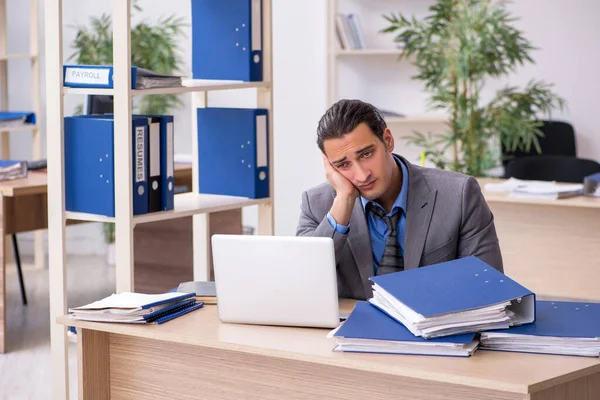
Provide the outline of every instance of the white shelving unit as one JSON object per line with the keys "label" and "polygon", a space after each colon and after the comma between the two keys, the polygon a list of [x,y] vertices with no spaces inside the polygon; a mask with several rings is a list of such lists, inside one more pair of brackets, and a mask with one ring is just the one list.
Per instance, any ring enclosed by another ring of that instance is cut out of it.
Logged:
{"label": "white shelving unit", "polygon": [[[406,86],[416,87],[416,83],[409,80],[416,70],[405,60],[397,61],[403,50],[394,46],[392,34],[382,36],[378,32],[387,24],[381,15],[403,9],[416,3],[404,0],[328,0],[327,19],[328,23],[327,32],[328,106],[343,98],[359,98],[369,102],[382,109],[393,111],[406,116],[391,116],[386,118],[386,122],[401,129],[424,125],[439,125],[448,121],[445,115],[428,112],[421,92],[415,98],[409,98],[401,93]],[[336,17],[338,13],[355,13],[360,21],[359,26],[362,31],[366,47],[359,49],[344,49],[340,46],[336,33]],[[426,1],[424,7],[428,6]]]}
{"label": "white shelving unit", "polygon": [[[40,87],[40,71],[38,31],[39,23],[39,0],[29,0],[29,52],[8,54],[8,36],[7,27],[8,23],[7,6],[7,0],[0,0],[0,106],[2,111],[13,111],[10,107],[8,81],[9,62],[15,61],[19,62],[30,60],[30,76],[29,83],[31,90],[31,106],[27,108],[35,113],[37,124],[25,124],[17,126],[0,128],[0,133],[2,146],[1,159],[10,159],[10,132],[30,131],[32,135],[32,156],[34,160],[41,159],[43,155],[42,142],[40,127],[41,94]],[[44,243],[44,236],[42,231],[35,231],[34,236],[34,268],[43,268],[45,256]],[[6,246],[10,249],[10,241],[6,238]],[[7,258],[12,259],[11,252],[7,252]]]}
{"label": "white shelving unit", "polygon": [[[263,82],[250,82],[246,83],[209,81],[203,82],[197,86],[167,89],[131,90],[130,74],[118,71],[129,71],[131,67],[130,48],[130,28],[131,0],[113,0],[113,37],[120,39],[113,41],[113,61],[115,70],[114,89],[80,89],[64,88],[62,84],[63,50],[62,31],[62,0],[45,0],[47,121],[48,141],[48,170],[49,274],[51,333],[51,345],[53,365],[53,397],[57,399],[68,399],[68,372],[66,327],[56,324],[56,318],[67,313],[65,226],[67,219],[90,221],[110,221],[115,223],[116,241],[116,292],[133,291],[133,230],[136,224],[189,216],[193,216],[194,268],[194,280],[207,280],[210,256],[209,213],[254,205],[258,206],[258,234],[273,235],[273,178],[270,179],[270,198],[260,199],[199,194],[198,181],[198,153],[197,126],[194,109],[207,106],[208,93],[212,91],[255,88],[257,97],[257,107],[269,109],[269,165],[271,178],[273,174],[272,43],[271,0],[262,0]],[[192,100],[193,189],[191,193],[175,195],[175,210],[137,216],[133,217],[132,200],[131,101],[133,96],[144,94],[162,94],[166,93],[190,93]],[[70,94],[113,94],[114,101],[115,142],[114,146],[115,180],[115,218],[107,218],[102,216],[67,212],[65,208],[64,181],[64,166],[63,97]]]}

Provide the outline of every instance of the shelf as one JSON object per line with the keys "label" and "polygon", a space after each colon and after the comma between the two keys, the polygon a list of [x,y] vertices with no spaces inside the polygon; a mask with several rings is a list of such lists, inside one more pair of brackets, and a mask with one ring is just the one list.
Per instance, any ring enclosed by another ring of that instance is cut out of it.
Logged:
{"label": "shelf", "polygon": [[26,53],[17,53],[15,54],[8,54],[5,56],[0,56],[0,61],[12,60],[23,59],[33,59],[37,58],[37,55]]}
{"label": "shelf", "polygon": [[[175,194],[175,201],[174,210],[151,213],[139,215],[133,217],[134,224],[154,222],[159,221],[191,216],[198,214],[231,210],[253,205],[270,203],[270,198],[254,199],[243,197],[191,193]],[[74,212],[65,212],[66,219],[93,222],[114,222],[116,218],[93,214]]]}
{"label": "shelf", "polygon": [[21,124],[23,125],[19,125],[3,127],[0,126],[0,132],[7,132],[18,131],[29,130],[33,130],[39,127],[37,124]]}
{"label": "shelf", "polygon": [[354,50],[339,50],[335,53],[337,57],[348,56],[399,56],[403,53],[403,49],[358,49]]}
{"label": "shelf", "polygon": [[448,117],[442,114],[419,114],[405,117],[384,117],[386,123],[395,125],[402,124],[439,124],[448,122]]}
{"label": "shelf", "polygon": [[[250,82],[230,81],[196,80],[194,86],[188,86],[148,89],[135,89],[131,90],[131,96],[169,94],[187,93],[196,92],[213,91],[239,89],[260,88],[266,88],[270,87],[270,82]],[[114,95],[114,89],[90,88],[79,88],[63,87],[63,94],[105,95]]]}

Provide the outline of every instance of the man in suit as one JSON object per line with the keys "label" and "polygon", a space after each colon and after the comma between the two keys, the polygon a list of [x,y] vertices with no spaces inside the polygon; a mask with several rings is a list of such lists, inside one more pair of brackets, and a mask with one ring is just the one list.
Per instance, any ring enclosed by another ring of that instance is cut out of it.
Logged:
{"label": "man in suit", "polygon": [[394,139],[379,111],[371,105],[358,100],[341,100],[326,111],[319,122],[317,130],[317,143],[322,152],[327,182],[303,192],[297,236],[331,237],[334,241],[337,266],[338,292],[340,297],[366,299],[372,297],[371,276],[421,267],[472,255],[503,272],[503,264],[493,217],[476,180],[472,177],[449,171],[417,167],[394,153]]}

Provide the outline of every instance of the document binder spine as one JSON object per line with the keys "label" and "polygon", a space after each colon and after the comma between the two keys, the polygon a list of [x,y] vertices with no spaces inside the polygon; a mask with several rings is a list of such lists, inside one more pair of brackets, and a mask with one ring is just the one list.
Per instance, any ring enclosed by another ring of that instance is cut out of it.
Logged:
{"label": "document binder spine", "polygon": [[[63,65],[63,86],[77,88],[114,88],[114,83],[113,79],[114,73],[114,69],[112,65]],[[131,66],[131,89],[135,89],[137,77],[137,66]]]}
{"label": "document binder spine", "polygon": [[150,323],[155,321],[159,318],[163,317],[168,314],[176,312],[184,308],[196,303],[196,298],[192,298],[183,301],[179,301],[162,309],[158,310],[154,312],[143,316],[143,319]]}
{"label": "document binder spine", "polygon": [[161,122],[160,117],[148,117],[149,137],[149,183],[148,208],[149,212],[157,212],[161,210],[162,187],[161,176]]}
{"label": "document binder spine", "polygon": [[162,189],[161,198],[161,208],[163,211],[174,210],[174,188],[175,184],[174,177],[174,125],[173,116],[163,116],[161,119],[161,177],[162,181],[161,183]]}
{"label": "document binder spine", "polygon": [[170,313],[162,317],[157,319],[156,322],[157,324],[161,324],[169,321],[176,318],[203,307],[205,303],[201,302],[200,302],[193,304],[173,313]]}
{"label": "document binder spine", "polygon": [[147,161],[148,147],[148,124],[142,119],[133,119],[133,125],[134,157],[132,157],[133,169],[134,190],[132,195],[133,201],[133,215],[147,214],[149,210],[148,203],[148,165]]}
{"label": "document binder spine", "polygon": [[251,50],[250,73],[250,81],[263,81],[262,36],[262,0],[252,0],[251,9]]}

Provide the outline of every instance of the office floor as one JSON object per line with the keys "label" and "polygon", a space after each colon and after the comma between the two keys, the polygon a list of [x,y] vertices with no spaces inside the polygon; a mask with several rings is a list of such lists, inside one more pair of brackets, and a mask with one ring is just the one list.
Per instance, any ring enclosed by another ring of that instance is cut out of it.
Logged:
{"label": "office floor", "polygon": [[[8,354],[0,354],[0,400],[20,400],[49,398],[51,387],[51,362],[50,358],[48,270],[24,270],[24,277],[28,300],[27,307],[22,304],[16,272],[11,267],[7,274],[6,284],[7,296]],[[114,289],[114,268],[107,265],[103,257],[86,257],[68,257],[68,279],[67,283],[69,307],[88,303],[111,294]],[[77,372],[76,342],[69,340],[70,399],[77,399]],[[31,260],[24,259],[25,264]]]}

